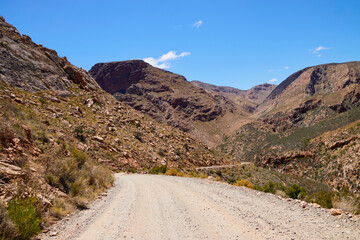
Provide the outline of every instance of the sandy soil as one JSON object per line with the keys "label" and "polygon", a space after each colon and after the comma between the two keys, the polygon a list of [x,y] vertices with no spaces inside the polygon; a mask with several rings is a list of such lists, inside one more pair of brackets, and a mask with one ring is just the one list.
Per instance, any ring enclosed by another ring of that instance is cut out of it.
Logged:
{"label": "sandy soil", "polygon": [[81,211],[69,218],[54,225],[49,232],[39,237],[43,239],[135,239],[241,239],[245,240],[268,239],[360,239],[360,225],[358,221],[345,217],[331,216],[329,210],[307,206],[303,208],[301,204],[293,200],[279,199],[277,196],[207,180],[153,175],[123,175],[117,174],[115,184],[107,193],[93,203],[89,210]]}

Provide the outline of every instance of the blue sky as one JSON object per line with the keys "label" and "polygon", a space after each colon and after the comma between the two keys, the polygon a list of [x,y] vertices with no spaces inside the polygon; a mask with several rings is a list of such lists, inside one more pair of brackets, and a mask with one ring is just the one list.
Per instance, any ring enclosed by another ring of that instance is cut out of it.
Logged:
{"label": "blue sky", "polygon": [[354,0],[277,0],[221,0],[181,0],[176,1],[150,0],[87,1],[77,0],[70,1],[66,0],[38,0],[28,1],[0,0],[0,13],[10,23],[16,26],[21,33],[28,35],[37,43],[56,50],[60,56],[66,56],[74,65],[89,70],[94,63],[135,59],[144,59],[153,64],[183,75],[189,80],[198,80],[212,84],[231,86],[243,89],[248,89],[255,85],[271,81],[278,84],[292,73],[305,67],[324,63],[353,61],[360,60],[360,1]]}

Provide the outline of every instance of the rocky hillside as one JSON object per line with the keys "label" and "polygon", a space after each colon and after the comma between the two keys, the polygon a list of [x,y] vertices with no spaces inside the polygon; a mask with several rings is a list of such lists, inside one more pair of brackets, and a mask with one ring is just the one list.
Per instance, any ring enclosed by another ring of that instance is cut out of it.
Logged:
{"label": "rocky hillside", "polygon": [[34,43],[28,36],[20,34],[17,29],[0,17],[0,199],[8,204],[19,204],[17,199],[35,199],[44,224],[68,214],[73,207],[86,208],[87,202],[112,184],[112,174],[110,170],[147,171],[155,166],[180,167],[205,166],[225,163],[230,161],[217,155],[207,147],[180,130],[157,122],[128,106],[118,101],[111,95],[103,91],[95,81],[86,71],[72,65],[65,57],[60,58],[55,51]]}
{"label": "rocky hillside", "polygon": [[212,94],[223,96],[235,105],[245,113],[252,113],[257,107],[257,106],[261,104],[271,92],[275,89],[276,85],[270,84],[265,83],[265,84],[258,85],[248,90],[242,90],[230,87],[218,86],[197,81],[191,81],[191,83],[199,87]]}
{"label": "rocky hillside", "polygon": [[220,147],[223,151],[234,155],[237,159],[254,161],[261,166],[276,168],[281,171],[307,177],[329,183],[333,186],[340,189],[345,187],[350,189],[354,192],[360,192],[360,174],[359,170],[360,159],[357,155],[358,143],[360,111],[360,62],[349,62],[349,63],[321,65],[307,68],[293,74],[277,87],[273,91],[257,109],[254,113],[255,121],[243,126]]}

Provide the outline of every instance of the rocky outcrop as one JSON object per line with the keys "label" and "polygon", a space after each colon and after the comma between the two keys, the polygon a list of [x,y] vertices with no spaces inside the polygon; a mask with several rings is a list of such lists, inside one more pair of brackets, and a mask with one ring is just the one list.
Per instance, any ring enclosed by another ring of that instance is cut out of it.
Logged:
{"label": "rocky outcrop", "polygon": [[145,77],[145,70],[149,65],[143,61],[139,60],[134,60],[132,61],[124,62],[121,64],[117,62],[105,63],[97,63],[91,68],[89,72],[91,75],[105,91],[111,94],[118,93],[126,93],[127,89],[134,84],[136,84]]}

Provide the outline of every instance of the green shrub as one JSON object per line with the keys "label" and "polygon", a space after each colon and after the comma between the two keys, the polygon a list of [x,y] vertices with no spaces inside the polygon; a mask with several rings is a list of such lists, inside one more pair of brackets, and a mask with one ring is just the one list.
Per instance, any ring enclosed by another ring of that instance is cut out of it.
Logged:
{"label": "green shrub", "polygon": [[181,152],[180,148],[176,148],[175,150],[175,154],[178,156],[182,155],[181,154]]}
{"label": "green shrub", "polygon": [[162,157],[166,156],[165,155],[165,154],[164,150],[160,148],[158,151],[158,154]]}
{"label": "green shrub", "polygon": [[43,97],[42,96],[39,100],[41,104],[46,105],[47,104],[47,100]]}
{"label": "green shrub", "polygon": [[269,183],[263,185],[257,186],[254,187],[255,190],[263,191],[264,192],[271,193],[275,194],[276,190],[278,190],[277,188],[277,184],[273,183],[275,182],[269,181]]}
{"label": "green shrub", "polygon": [[45,177],[45,181],[51,186],[57,187],[55,186],[57,186],[58,178],[56,181],[56,177],[51,174],[46,174]]}
{"label": "green shrub", "polygon": [[72,149],[71,152],[72,155],[75,159],[78,165],[78,168],[81,169],[83,165],[84,165],[88,158],[87,154],[81,150],[74,148],[76,149]]}
{"label": "green shrub", "polygon": [[222,173],[221,170],[217,170],[216,172],[216,176],[217,175],[220,177],[222,177]]}
{"label": "green shrub", "polygon": [[84,126],[80,125],[82,126],[79,126],[75,127],[74,132],[74,134],[75,138],[76,138],[82,142],[86,142],[86,138],[84,134]]}
{"label": "green shrub", "polygon": [[237,179],[231,178],[226,181],[230,184],[233,184],[237,181],[235,180]]}
{"label": "green shrub", "polygon": [[136,131],[135,133],[134,131],[134,137],[141,142],[143,142],[142,136],[144,135],[140,132]]}
{"label": "green shrub", "polygon": [[321,192],[314,193],[315,202],[319,204],[321,206],[327,208],[331,208],[333,207],[332,200],[332,193],[331,193],[324,191],[319,191]]}
{"label": "green shrub", "polygon": [[0,202],[0,239],[13,239],[19,236],[19,234],[18,230],[16,226],[9,218],[7,210],[6,211],[5,205],[1,200]]}
{"label": "green shrub", "polygon": [[166,173],[167,167],[163,165],[162,166],[158,166],[154,167],[151,169],[150,169],[149,173],[152,174],[160,174],[160,173],[164,174]]}
{"label": "green shrub", "polygon": [[81,194],[84,189],[85,191],[86,186],[84,186],[84,180],[83,182],[80,178],[80,180],[78,180],[72,183],[71,186],[69,193],[71,197],[72,196],[73,197]]}
{"label": "green shrub", "polygon": [[295,199],[305,199],[306,195],[307,197],[307,192],[305,188],[303,187],[298,186],[297,184],[293,184],[292,186],[288,187],[285,191],[288,197]]}
{"label": "green shrub", "polygon": [[41,231],[40,225],[41,221],[37,214],[37,210],[35,205],[37,200],[33,198],[22,199],[18,198],[11,201],[7,209],[9,214],[9,218],[18,226],[20,239],[28,239]]}
{"label": "green shrub", "polygon": [[43,144],[51,142],[50,141],[50,140],[46,133],[43,131],[42,131],[38,133],[36,139],[43,143]]}

